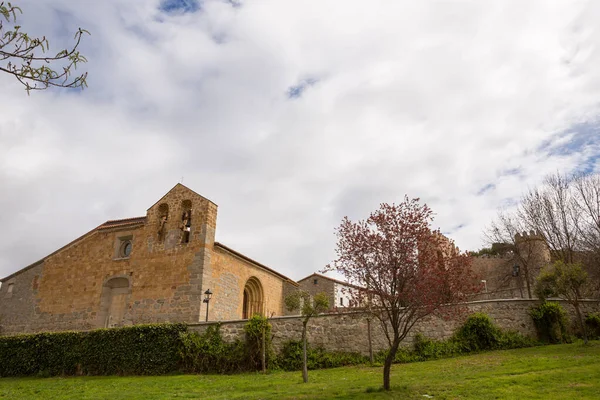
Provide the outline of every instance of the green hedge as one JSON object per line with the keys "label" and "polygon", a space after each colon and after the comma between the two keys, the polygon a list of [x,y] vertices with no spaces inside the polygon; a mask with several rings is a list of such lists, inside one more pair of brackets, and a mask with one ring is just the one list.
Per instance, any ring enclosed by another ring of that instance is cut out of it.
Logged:
{"label": "green hedge", "polygon": [[184,332],[180,334],[181,341],[180,356],[183,362],[184,372],[201,373],[215,373],[224,374],[244,372],[250,370],[247,354],[247,348],[246,343],[239,340],[232,343],[228,343],[224,341],[220,332],[220,325],[209,326],[204,333],[200,334],[197,332]]}
{"label": "green hedge", "polygon": [[86,332],[66,332],[46,333],[0,337],[0,377],[36,375],[43,376],[88,374],[93,375],[133,374],[138,375],[156,375],[177,371],[180,367],[180,334],[187,331],[186,324],[153,324],[111,329],[103,329]]}

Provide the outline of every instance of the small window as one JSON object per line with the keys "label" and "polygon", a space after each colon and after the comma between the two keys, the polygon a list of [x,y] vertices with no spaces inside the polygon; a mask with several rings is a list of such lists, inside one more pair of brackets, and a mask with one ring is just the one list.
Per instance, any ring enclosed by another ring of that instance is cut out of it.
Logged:
{"label": "small window", "polygon": [[344,307],[342,306],[344,306],[343,297],[340,297],[340,306]]}
{"label": "small window", "polygon": [[318,279],[314,279],[313,283],[315,284],[313,285],[317,285],[318,283]]}
{"label": "small window", "polygon": [[119,253],[119,257],[122,258],[127,258],[130,256],[132,249],[132,244],[131,240],[123,240],[120,245]]}
{"label": "small window", "polygon": [[9,283],[7,289],[7,293],[10,294],[13,292],[14,287],[14,283]]}
{"label": "small window", "polygon": [[513,267],[512,276],[515,277],[519,276],[520,268],[520,266],[518,265],[514,265]]}

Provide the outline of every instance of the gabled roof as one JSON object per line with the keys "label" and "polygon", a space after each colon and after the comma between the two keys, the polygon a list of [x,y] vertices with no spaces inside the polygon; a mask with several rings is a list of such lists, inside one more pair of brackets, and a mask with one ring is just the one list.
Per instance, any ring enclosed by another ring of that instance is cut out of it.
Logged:
{"label": "gabled roof", "polygon": [[316,276],[317,277],[328,280],[341,285],[358,289],[363,289],[362,287],[346,282],[329,277],[318,273],[314,273],[310,275],[297,281],[301,282]]}
{"label": "gabled roof", "polygon": [[119,228],[132,227],[136,225],[144,224],[146,220],[146,217],[135,217],[133,218],[115,220],[109,220],[75,239],[39,260],[7,276],[1,279],[0,282],[4,282],[19,274],[28,270],[42,263],[47,258],[54,255],[93,234],[101,230]]}
{"label": "gabled roof", "polygon": [[181,183],[178,183],[166,193],[157,201],[151,206],[148,209],[148,210],[153,207],[157,204],[161,202],[166,196],[176,188],[180,186],[188,191],[201,198],[208,201],[216,206],[217,204],[212,201],[209,199],[199,194]]}
{"label": "gabled roof", "polygon": [[111,220],[107,221],[96,228],[98,230],[113,228],[121,228],[126,226],[130,226],[134,225],[143,224],[146,222],[146,217],[144,216],[142,217],[137,217],[115,220]]}
{"label": "gabled roof", "polygon": [[[142,225],[146,223],[146,216],[138,217],[114,220],[109,220],[77,238],[41,259],[1,279],[0,282],[3,282],[42,263],[47,258],[71,246],[87,237],[92,235],[97,232],[113,229],[121,229],[129,227],[133,228],[138,225]],[[184,185],[180,183],[178,183],[172,188],[155,203],[150,208],[162,201],[167,195],[177,187],[181,187],[197,196],[210,202],[216,205],[215,203]]]}
{"label": "gabled roof", "polygon": [[234,250],[218,242],[215,242],[214,245],[215,248],[219,248],[227,252],[228,252],[237,257],[271,273],[280,277],[296,286],[299,286],[296,282],[282,274],[268,267],[263,264],[257,262],[249,257],[245,256],[245,255]]}

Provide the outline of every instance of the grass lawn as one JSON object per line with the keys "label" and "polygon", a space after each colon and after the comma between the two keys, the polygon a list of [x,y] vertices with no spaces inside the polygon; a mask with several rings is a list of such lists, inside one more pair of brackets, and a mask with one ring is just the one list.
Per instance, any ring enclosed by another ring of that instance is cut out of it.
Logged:
{"label": "grass lawn", "polygon": [[181,375],[149,377],[4,378],[0,379],[0,399],[141,399],[145,400],[178,398],[187,399],[314,399],[330,398],[385,399],[600,399],[600,341],[592,341],[588,347],[582,343],[493,352],[434,361],[397,365],[392,368],[392,392],[378,392],[382,379],[382,367],[351,367],[314,371],[309,371],[309,383],[303,385],[300,372],[277,372],[266,375],[250,374],[226,376],[216,375]]}

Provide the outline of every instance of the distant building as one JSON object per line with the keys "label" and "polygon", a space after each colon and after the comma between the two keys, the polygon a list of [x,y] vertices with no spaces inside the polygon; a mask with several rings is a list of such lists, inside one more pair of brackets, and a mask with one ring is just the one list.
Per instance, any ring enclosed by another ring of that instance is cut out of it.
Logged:
{"label": "distant building", "polygon": [[314,273],[298,281],[299,289],[308,292],[312,297],[319,293],[324,293],[328,296],[330,308],[335,309],[354,307],[355,305],[352,301],[352,293],[360,289],[359,287],[327,276],[316,273]]}

